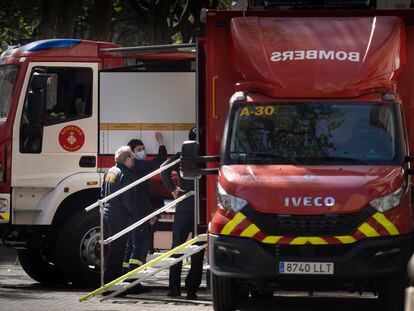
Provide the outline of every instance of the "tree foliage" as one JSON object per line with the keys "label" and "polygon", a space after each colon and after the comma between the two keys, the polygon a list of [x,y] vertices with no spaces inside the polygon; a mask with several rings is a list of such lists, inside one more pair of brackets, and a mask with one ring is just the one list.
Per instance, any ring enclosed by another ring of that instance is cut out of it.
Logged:
{"label": "tree foliage", "polygon": [[200,28],[200,13],[202,8],[219,9],[229,9],[231,5],[231,0],[33,0],[29,1],[21,0],[2,0],[2,9],[0,13],[0,45],[13,44],[19,41],[25,42],[49,38],[76,38],[116,42],[122,45],[140,45],[177,43],[194,41],[196,35]]}

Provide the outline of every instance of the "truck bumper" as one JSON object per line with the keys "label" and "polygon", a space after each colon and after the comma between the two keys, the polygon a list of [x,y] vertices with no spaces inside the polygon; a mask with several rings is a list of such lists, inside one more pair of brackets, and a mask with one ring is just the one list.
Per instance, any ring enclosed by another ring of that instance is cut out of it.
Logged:
{"label": "truck bumper", "polygon": [[[370,280],[390,277],[405,270],[413,247],[413,235],[396,236],[384,238],[371,238],[350,244],[330,245],[271,245],[258,242],[252,239],[209,234],[209,258],[211,271],[217,275],[242,279],[275,279],[279,280],[297,278],[322,278],[334,280],[338,279],[351,280]],[[303,275],[279,274],[279,261],[302,262],[328,262],[334,264],[334,274],[328,275],[321,275],[307,274]]]}

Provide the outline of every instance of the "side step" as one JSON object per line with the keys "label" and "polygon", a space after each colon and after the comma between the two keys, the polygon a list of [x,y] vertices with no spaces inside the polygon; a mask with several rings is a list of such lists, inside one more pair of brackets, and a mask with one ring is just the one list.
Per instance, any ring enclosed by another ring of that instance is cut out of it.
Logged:
{"label": "side step", "polygon": [[[111,292],[109,295],[106,295],[99,300],[102,301],[113,297],[121,293],[147,279],[161,271],[206,248],[207,246],[207,234],[202,234],[184,243],[137,268],[114,280],[79,299],[80,303],[81,302],[95,296],[95,295],[100,294],[104,291]],[[171,257],[173,255],[182,255],[177,258]],[[195,243],[199,243],[204,242],[200,245],[194,245]],[[130,282],[123,282],[127,280]]]}

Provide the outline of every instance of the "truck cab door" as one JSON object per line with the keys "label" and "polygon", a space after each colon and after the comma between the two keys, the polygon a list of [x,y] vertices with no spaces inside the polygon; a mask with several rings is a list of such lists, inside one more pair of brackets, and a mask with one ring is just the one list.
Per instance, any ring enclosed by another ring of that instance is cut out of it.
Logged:
{"label": "truck cab door", "polygon": [[[13,129],[12,187],[14,187],[14,194],[28,187],[34,187],[46,193],[52,189],[65,178],[73,174],[85,172],[97,172],[96,160],[98,144],[97,109],[97,80],[98,64],[78,63],[30,63],[28,68],[19,102]],[[25,201],[26,209],[28,204],[34,208],[37,200],[33,200],[29,203]],[[40,199],[41,195],[39,192],[36,198]],[[18,199],[14,204],[20,205]],[[22,197],[20,193],[16,199]],[[20,206],[14,206],[17,210]]]}

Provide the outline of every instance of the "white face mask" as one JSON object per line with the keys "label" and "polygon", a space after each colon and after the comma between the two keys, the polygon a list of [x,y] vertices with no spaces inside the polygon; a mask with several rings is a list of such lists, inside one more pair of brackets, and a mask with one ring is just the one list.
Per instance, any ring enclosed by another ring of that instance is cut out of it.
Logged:
{"label": "white face mask", "polygon": [[140,160],[144,160],[146,156],[146,152],[145,150],[141,150],[141,151],[135,153],[135,159]]}

